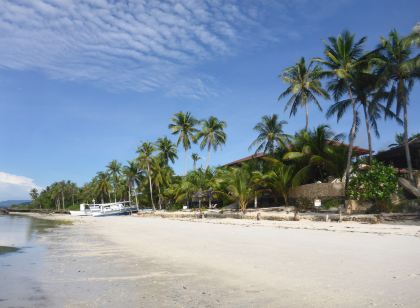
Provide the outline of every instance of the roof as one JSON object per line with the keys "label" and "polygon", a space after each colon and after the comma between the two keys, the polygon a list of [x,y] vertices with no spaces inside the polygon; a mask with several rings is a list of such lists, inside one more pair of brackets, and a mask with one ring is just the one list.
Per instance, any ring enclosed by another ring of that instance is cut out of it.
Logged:
{"label": "roof", "polygon": [[[253,159],[257,159],[266,156],[266,154],[262,153],[256,153],[251,155],[250,155],[234,161],[233,161],[223,165],[226,166],[232,166],[237,165],[244,162],[249,161]],[[369,150],[360,147],[354,146],[353,149],[354,156],[358,156],[367,155],[369,152]],[[343,143],[331,140],[328,143],[335,146],[347,146],[349,145]]]}
{"label": "roof", "polygon": [[230,166],[240,164],[240,163],[248,161],[256,158],[260,158],[265,156],[265,154],[263,153],[257,153],[250,155],[240,159],[226,164],[223,166]]}

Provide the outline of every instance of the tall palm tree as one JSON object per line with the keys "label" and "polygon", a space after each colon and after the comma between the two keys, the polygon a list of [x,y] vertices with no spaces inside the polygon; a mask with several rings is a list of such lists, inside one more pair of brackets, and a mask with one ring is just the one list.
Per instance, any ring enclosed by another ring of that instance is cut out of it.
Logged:
{"label": "tall palm tree", "polygon": [[155,144],[157,149],[159,153],[159,156],[166,165],[171,161],[173,164],[178,157],[177,154],[177,149],[170,139],[165,136],[166,137],[160,138],[158,138]]}
{"label": "tall palm tree", "polygon": [[301,59],[294,65],[285,69],[280,76],[283,81],[289,85],[287,89],[279,96],[279,100],[288,96],[291,95],[285,107],[285,111],[290,107],[290,116],[295,115],[299,107],[305,108],[306,116],[306,121],[305,130],[308,130],[309,116],[308,103],[313,102],[321,112],[322,108],[317,98],[318,96],[322,98],[328,99],[330,94],[323,88],[321,83],[322,71],[321,67],[317,65],[313,65],[313,62],[307,65],[303,56]]}
{"label": "tall palm tree", "polygon": [[397,116],[403,109],[404,143],[405,153],[410,180],[414,181],[412,165],[408,142],[408,113],[409,95],[415,80],[420,77],[420,55],[412,56],[412,42],[399,36],[396,30],[392,30],[389,34],[388,38],[381,38],[380,53],[381,57],[376,62],[379,68],[378,73],[383,79],[389,83],[390,89],[388,97],[388,106],[391,106],[395,101]]}
{"label": "tall palm tree", "polygon": [[188,173],[187,172],[187,152],[191,147],[191,142],[194,142],[194,136],[197,131],[196,126],[198,122],[191,114],[190,112],[178,112],[171,119],[172,123],[168,126],[171,131],[173,135],[178,135],[177,146],[182,143],[185,153],[185,159],[184,174]]}
{"label": "tall palm tree", "polygon": [[356,100],[352,88],[353,75],[354,71],[362,66],[367,64],[369,58],[362,55],[363,51],[363,45],[366,40],[366,36],[356,41],[354,35],[347,31],[345,31],[337,37],[328,37],[329,43],[325,42],[325,49],[324,51],[325,59],[313,59],[323,64],[328,69],[323,72],[324,76],[331,77],[327,89],[333,93],[335,101],[338,101],[346,92],[351,103],[352,115],[352,124],[349,136],[349,144],[347,156],[347,163],[345,175],[346,186],[347,188],[350,176],[351,162],[354,142],[356,134],[357,122]]}
{"label": "tall palm tree", "polygon": [[193,161],[193,169],[196,170],[196,166],[197,162],[198,161],[202,158],[196,153],[192,153],[191,157]]}
{"label": "tall palm tree", "polygon": [[119,181],[119,177],[121,174],[121,165],[117,160],[113,160],[107,165],[107,169],[111,176],[113,185],[114,195],[114,202],[118,201],[117,200],[117,186]]}
{"label": "tall palm tree", "polygon": [[207,147],[208,152],[205,167],[206,170],[209,164],[211,151],[212,149],[215,151],[220,147],[225,144],[226,140],[226,133],[223,131],[226,127],[226,122],[218,120],[216,117],[212,116],[207,120],[202,120],[201,122],[202,126],[201,130],[197,132],[196,139],[197,141],[201,139],[200,148],[202,150]]}
{"label": "tall palm tree", "polygon": [[[380,119],[384,116],[385,118],[393,118],[399,120],[395,114],[381,102],[387,94],[384,90],[383,86],[378,85],[378,76],[373,73],[370,69],[356,69],[352,77],[351,87],[356,101],[363,108],[364,119],[368,141],[369,153],[369,163],[371,164],[373,159],[372,140],[372,129],[378,138],[380,135],[377,124]],[[334,115],[337,115],[337,122],[341,120],[342,117],[351,106],[351,100],[347,98],[346,99],[337,101],[332,105],[329,108],[326,114],[328,118]],[[360,123],[359,114],[357,112],[356,131]]]}
{"label": "tall palm tree", "polygon": [[[122,173],[124,174],[128,188],[129,200],[131,204],[131,199],[133,188],[135,191],[135,187],[138,187],[140,183],[141,179],[141,174],[138,168],[136,163],[133,161],[128,161],[128,165],[123,168]],[[136,205],[138,208],[138,202],[137,193],[135,195]]]}
{"label": "tall palm tree", "polygon": [[171,180],[172,174],[172,169],[165,164],[159,156],[153,158],[151,166],[152,172],[154,176],[153,177],[153,182],[158,191],[158,201],[159,209],[162,210],[162,205],[163,193],[162,195],[163,188],[169,184]]}
{"label": "tall palm tree", "polygon": [[138,147],[137,152],[139,155],[137,159],[138,162],[141,167],[146,169],[149,182],[150,197],[153,210],[154,211],[156,210],[153,198],[153,189],[152,180],[151,167],[153,160],[153,154],[155,150],[155,148],[153,144],[149,142],[145,142],[140,146]]}
{"label": "tall palm tree", "polygon": [[285,147],[289,136],[283,132],[283,125],[288,123],[285,121],[279,121],[277,113],[272,115],[266,115],[262,117],[261,121],[255,125],[254,129],[258,134],[257,138],[250,145],[249,149],[256,147],[256,153],[262,151],[265,153],[273,154],[275,150],[279,147]]}

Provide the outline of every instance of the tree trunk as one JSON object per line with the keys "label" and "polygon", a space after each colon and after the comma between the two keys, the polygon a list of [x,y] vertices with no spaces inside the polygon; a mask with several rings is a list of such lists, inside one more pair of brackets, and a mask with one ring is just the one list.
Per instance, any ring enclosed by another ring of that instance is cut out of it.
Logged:
{"label": "tree trunk", "polygon": [[305,104],[306,116],[306,122],[305,131],[308,131],[309,118],[309,114],[308,107],[307,103]]}
{"label": "tree trunk", "polygon": [[149,183],[150,193],[151,200],[153,211],[155,211],[156,210],[153,198],[153,194],[152,181],[150,171],[150,165],[149,163],[147,164],[148,172]]}
{"label": "tree trunk", "polygon": [[62,190],[62,208],[65,209],[65,200],[64,193]]}
{"label": "tree trunk", "polygon": [[407,104],[403,104],[404,118],[404,145],[405,153],[407,164],[407,166],[409,174],[409,178],[412,183],[414,183],[414,179],[412,165],[411,158],[408,141],[408,117]]}
{"label": "tree trunk", "polygon": [[258,206],[258,198],[256,194],[255,193],[254,200],[254,208],[257,208]]}
{"label": "tree trunk", "polygon": [[161,190],[159,184],[158,186],[158,192],[159,196],[158,197],[159,209],[162,210],[162,205],[161,194]]}
{"label": "tree trunk", "polygon": [[357,122],[356,123],[357,115],[356,106],[351,89],[349,85],[347,85],[348,89],[348,93],[351,101],[353,114],[353,121],[349,137],[349,144],[348,151],[346,168],[345,175],[345,189],[347,189],[350,177],[351,161],[352,157],[353,145],[355,137],[356,130],[356,126]]}
{"label": "tree trunk", "polygon": [[187,150],[185,150],[184,161],[184,175],[188,174],[187,173]]}
{"label": "tree trunk", "polygon": [[372,163],[373,157],[371,134],[370,116],[367,109],[366,102],[366,100],[363,104],[363,107],[365,119],[366,128],[368,140],[369,156],[369,165],[373,164]]}
{"label": "tree trunk", "polygon": [[114,188],[114,201],[116,204],[117,200],[116,202],[117,198],[117,188],[115,183]]}
{"label": "tree trunk", "polygon": [[209,147],[207,156],[206,160],[205,169],[203,170],[207,170],[207,167],[208,169],[211,153],[211,147],[210,149]]}
{"label": "tree trunk", "polygon": [[130,204],[131,206],[131,186],[129,183],[128,188],[128,196]]}

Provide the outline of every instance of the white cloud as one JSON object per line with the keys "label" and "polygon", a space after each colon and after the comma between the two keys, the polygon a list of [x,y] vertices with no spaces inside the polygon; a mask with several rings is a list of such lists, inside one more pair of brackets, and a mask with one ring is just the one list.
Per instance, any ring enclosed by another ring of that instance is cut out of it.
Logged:
{"label": "white cloud", "polygon": [[42,189],[37,185],[36,185],[33,179],[23,176],[11,174],[4,172],[0,172],[0,201],[2,200],[29,199],[29,191],[33,188]]}
{"label": "white cloud", "polygon": [[198,0],[178,1],[174,0],[160,1],[135,0],[131,1],[37,0],[28,1],[4,0],[0,3],[0,67],[17,70],[36,70],[44,72],[52,78],[68,80],[89,80],[116,89],[128,89],[141,92],[159,90],[171,95],[199,97],[213,92],[203,80],[208,77],[194,74],[194,66],[213,57],[231,54],[234,45],[246,30],[257,25],[255,9],[234,0],[214,1]]}

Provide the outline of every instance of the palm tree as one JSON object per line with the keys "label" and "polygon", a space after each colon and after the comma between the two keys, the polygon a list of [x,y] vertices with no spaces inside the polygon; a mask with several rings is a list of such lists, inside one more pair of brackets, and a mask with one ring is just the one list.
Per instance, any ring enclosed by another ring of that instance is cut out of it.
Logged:
{"label": "palm tree", "polygon": [[191,157],[193,161],[193,169],[196,170],[196,167],[197,161],[201,159],[201,157],[196,153],[192,153]]}
{"label": "palm tree", "polygon": [[235,168],[231,168],[227,174],[226,182],[227,186],[228,194],[238,202],[240,210],[245,213],[247,206],[248,202],[254,197],[254,192],[251,185],[252,181],[252,174],[248,168],[237,167]]}
{"label": "palm tree", "polygon": [[[402,133],[397,133],[395,136],[395,143],[389,145],[388,147],[394,147],[404,145],[404,134]],[[412,141],[412,140],[420,137],[420,133],[414,133],[416,134],[412,134],[408,139],[409,142]]]}
{"label": "palm tree", "polygon": [[378,73],[381,78],[389,83],[390,89],[388,97],[388,106],[390,107],[392,103],[396,102],[396,114],[399,115],[402,108],[403,112],[404,140],[404,145],[407,164],[410,180],[414,181],[411,159],[408,142],[408,112],[409,94],[414,84],[414,81],[420,77],[420,56],[411,57],[412,53],[412,41],[398,36],[397,30],[392,30],[389,34],[388,38],[381,38],[380,58],[376,62],[379,68]]}
{"label": "palm tree", "polygon": [[284,200],[286,206],[288,206],[288,196],[291,189],[296,186],[300,184],[303,179],[298,177],[300,176],[296,171],[295,165],[286,165],[281,161],[274,158],[269,157],[265,157],[264,160],[268,162],[270,166],[269,170],[264,176],[265,181],[271,189],[274,192],[282,196]]}
{"label": "palm tree", "polygon": [[[132,189],[139,186],[141,179],[141,174],[135,162],[133,161],[128,161],[128,165],[124,167],[122,171],[125,177],[128,188],[128,189],[129,200],[131,204]],[[138,208],[138,202],[137,193],[135,195],[136,205]]]}
{"label": "palm tree", "polygon": [[345,151],[348,149],[340,143],[343,138],[342,134],[335,135],[328,125],[319,125],[316,129],[307,131],[302,130],[295,135],[288,151],[283,157],[284,162],[290,161],[295,163],[296,167],[301,168],[295,173],[300,182],[304,180],[324,180],[328,174],[341,179],[346,169]]}
{"label": "palm tree", "polygon": [[217,119],[216,117],[212,116],[207,120],[201,121],[202,126],[201,130],[197,132],[196,139],[197,141],[201,139],[200,148],[202,150],[207,147],[208,153],[205,166],[205,169],[207,169],[210,160],[211,148],[215,151],[220,147],[225,144],[226,140],[226,133],[223,131],[226,127],[226,123]]}
{"label": "palm tree", "polygon": [[285,111],[290,107],[290,116],[295,115],[299,107],[305,108],[306,114],[306,121],[305,130],[308,130],[309,116],[308,103],[313,102],[321,112],[322,108],[316,96],[323,98],[328,99],[330,94],[322,87],[321,81],[322,71],[319,65],[313,66],[313,62],[306,66],[305,58],[303,56],[296,64],[290,67],[286,68],[280,76],[285,83],[289,84],[288,88],[279,96],[279,100],[288,96],[291,95],[285,107]]}
{"label": "palm tree", "polygon": [[151,165],[153,161],[153,154],[155,150],[155,148],[153,144],[149,142],[145,142],[140,146],[138,147],[137,152],[139,155],[137,159],[141,167],[145,168],[147,171],[148,180],[149,180],[150,197],[153,210],[154,211],[156,210],[153,198],[152,176],[151,173]]}
{"label": "palm tree", "polygon": [[163,187],[169,185],[172,175],[172,169],[165,164],[160,157],[154,157],[152,161],[151,167],[153,175],[154,175],[153,180],[154,185],[157,187],[158,191],[158,200],[159,210],[162,210],[162,201],[163,197],[162,190]]}
{"label": "palm tree", "polygon": [[114,202],[118,201],[117,200],[117,186],[119,181],[119,177],[121,173],[121,165],[118,161],[114,160],[113,160],[107,165],[107,169],[110,174],[112,178],[114,194]]}
{"label": "palm tree", "polygon": [[101,200],[103,204],[104,202],[104,196],[108,194],[108,198],[109,202],[111,200],[110,193],[111,185],[109,179],[109,174],[108,174],[105,172],[98,172],[96,178],[96,189],[97,194],[101,196]]}
{"label": "palm tree", "polygon": [[288,123],[285,121],[279,121],[277,113],[270,116],[268,115],[263,116],[260,122],[255,125],[254,129],[258,134],[257,138],[250,145],[249,149],[256,147],[256,153],[262,151],[265,153],[273,154],[277,147],[285,147],[289,136],[283,132],[283,125]]}
{"label": "palm tree", "polygon": [[167,166],[170,160],[173,164],[177,158],[178,159],[176,146],[166,137],[166,136],[162,138],[158,138],[155,145],[159,153],[159,156]]}
{"label": "palm tree", "polygon": [[196,126],[198,122],[189,112],[183,113],[185,112],[178,112],[171,119],[172,123],[168,126],[171,131],[173,135],[178,135],[177,146],[182,143],[185,153],[185,158],[184,175],[187,171],[187,152],[191,147],[191,142],[195,140],[194,135],[197,131]]}
{"label": "palm tree", "polygon": [[[383,115],[386,118],[393,118],[399,120],[393,112],[380,102],[387,94],[382,86],[378,86],[378,77],[369,69],[356,69],[352,77],[351,87],[356,101],[360,104],[363,109],[364,118],[368,140],[369,154],[369,164],[371,164],[373,159],[372,140],[372,128],[377,137],[380,136],[377,124]],[[334,115],[337,115],[337,121],[338,123],[351,105],[351,99],[338,100],[332,105],[329,108],[326,114],[328,118]],[[358,112],[357,114],[356,131],[357,131],[360,121]]]}
{"label": "palm tree", "polygon": [[345,175],[345,185],[347,188],[349,182],[353,147],[356,134],[357,118],[356,101],[352,87],[353,78],[352,78],[354,71],[362,66],[367,64],[369,58],[361,56],[363,51],[362,47],[367,37],[363,37],[359,40],[355,42],[355,36],[347,31],[345,31],[337,37],[329,37],[329,43],[325,43],[325,59],[314,59],[317,61],[325,65],[327,70],[323,72],[324,76],[331,77],[327,89],[332,92],[336,102],[346,93],[347,93],[352,109],[352,124],[349,136],[349,144],[347,156],[347,163]]}

